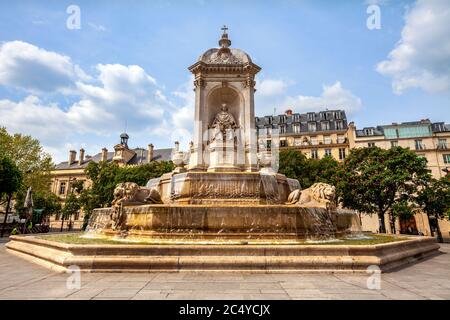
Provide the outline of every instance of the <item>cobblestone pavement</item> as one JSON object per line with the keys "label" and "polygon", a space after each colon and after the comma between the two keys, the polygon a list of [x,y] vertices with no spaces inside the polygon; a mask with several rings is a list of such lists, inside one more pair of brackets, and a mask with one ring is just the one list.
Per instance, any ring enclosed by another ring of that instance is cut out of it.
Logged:
{"label": "cobblestone pavement", "polygon": [[[68,289],[67,285],[69,274],[56,273],[5,252],[4,241],[0,241],[0,299],[168,299],[340,299],[450,299],[450,244],[442,244],[441,249],[442,254],[394,272],[381,275],[380,289],[367,289],[368,274],[307,274],[301,273],[293,274],[263,274],[214,272],[180,273],[150,273],[146,274],[132,273],[81,273],[81,285],[79,289]],[[377,284],[376,279],[370,283]]]}

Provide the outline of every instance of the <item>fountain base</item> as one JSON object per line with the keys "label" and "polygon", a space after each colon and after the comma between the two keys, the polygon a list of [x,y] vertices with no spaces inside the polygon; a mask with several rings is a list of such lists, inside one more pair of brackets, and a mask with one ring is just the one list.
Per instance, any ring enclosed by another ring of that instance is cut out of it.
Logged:
{"label": "fountain base", "polygon": [[10,241],[6,246],[8,251],[28,260],[61,272],[66,272],[74,266],[85,272],[172,272],[195,271],[246,272],[279,273],[296,272],[367,272],[369,266],[377,266],[384,272],[400,267],[437,254],[439,246],[433,237],[409,237],[405,240],[375,245],[354,245],[324,244],[312,245],[266,244],[262,245],[246,244],[164,244],[160,245],[122,244],[95,244],[85,245],[64,243],[42,239],[35,236],[12,236]]}

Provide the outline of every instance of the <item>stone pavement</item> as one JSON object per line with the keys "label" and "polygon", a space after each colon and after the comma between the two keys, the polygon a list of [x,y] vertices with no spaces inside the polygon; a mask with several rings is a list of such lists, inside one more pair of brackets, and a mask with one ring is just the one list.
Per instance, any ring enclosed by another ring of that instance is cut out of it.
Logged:
{"label": "stone pavement", "polygon": [[81,274],[81,284],[79,289],[67,289],[68,274],[57,273],[28,262],[6,252],[3,241],[0,241],[0,299],[169,299],[341,299],[450,299],[450,244],[442,244],[441,249],[442,254],[394,272],[381,275],[381,290],[367,290],[368,274],[293,274],[264,274],[211,272],[185,273],[150,273],[146,274],[132,273],[101,273]]}

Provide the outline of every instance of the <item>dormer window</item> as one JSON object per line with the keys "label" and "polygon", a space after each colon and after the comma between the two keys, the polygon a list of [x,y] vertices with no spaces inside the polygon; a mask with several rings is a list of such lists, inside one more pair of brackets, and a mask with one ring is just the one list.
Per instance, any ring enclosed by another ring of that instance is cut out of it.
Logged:
{"label": "dormer window", "polygon": [[372,136],[374,134],[373,129],[374,128],[366,128],[365,127],[364,132],[366,136]]}

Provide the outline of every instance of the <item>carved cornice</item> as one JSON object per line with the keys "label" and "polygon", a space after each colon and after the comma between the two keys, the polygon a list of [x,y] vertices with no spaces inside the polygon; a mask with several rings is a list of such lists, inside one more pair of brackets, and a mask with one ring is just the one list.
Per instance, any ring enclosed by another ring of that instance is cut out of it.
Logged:
{"label": "carved cornice", "polygon": [[232,64],[207,64],[201,61],[199,61],[193,65],[188,68],[189,71],[195,74],[202,73],[248,73],[254,75],[259,72],[261,68],[255,64],[251,63],[247,63],[243,64],[242,63]]}

